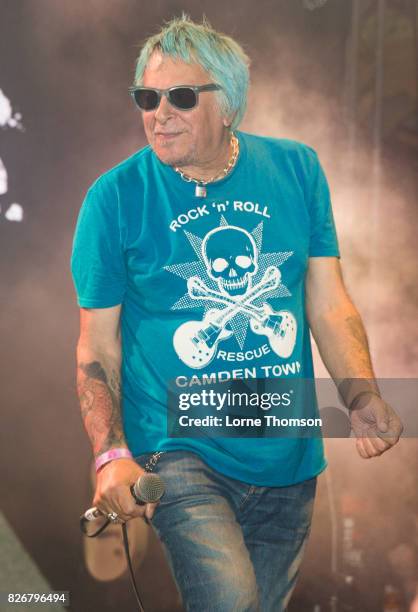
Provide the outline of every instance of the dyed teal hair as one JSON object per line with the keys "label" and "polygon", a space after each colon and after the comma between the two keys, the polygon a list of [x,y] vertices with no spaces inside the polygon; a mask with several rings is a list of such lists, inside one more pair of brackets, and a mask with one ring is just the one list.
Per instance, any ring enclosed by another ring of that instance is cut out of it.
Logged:
{"label": "dyed teal hair", "polygon": [[233,117],[231,129],[237,128],[243,117],[246,109],[249,80],[249,70],[250,60],[240,45],[230,37],[214,30],[204,17],[202,24],[194,23],[184,12],[181,18],[176,18],[165,24],[161,31],[147,39],[143,45],[136,63],[135,86],[141,86],[144,72],[151,55],[156,50],[174,59],[179,59],[187,63],[198,63],[211,77],[213,81],[223,88],[215,93],[222,115],[226,117]]}

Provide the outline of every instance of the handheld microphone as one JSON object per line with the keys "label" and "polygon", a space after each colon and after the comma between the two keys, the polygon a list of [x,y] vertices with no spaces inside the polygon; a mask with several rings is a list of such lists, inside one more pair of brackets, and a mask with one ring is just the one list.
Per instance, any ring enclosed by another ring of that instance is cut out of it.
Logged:
{"label": "handheld microphone", "polygon": [[144,505],[147,503],[155,503],[161,498],[165,491],[165,485],[158,474],[150,473],[145,473],[140,476],[136,482],[130,487],[131,493],[138,505]]}
{"label": "handheld microphone", "polygon": [[[130,488],[131,493],[135,500],[136,504],[140,505],[144,505],[148,503],[155,503],[161,498],[165,491],[165,485],[158,474],[144,472]],[[102,512],[96,507],[92,507],[87,510],[81,518],[87,521],[92,521],[102,515]]]}

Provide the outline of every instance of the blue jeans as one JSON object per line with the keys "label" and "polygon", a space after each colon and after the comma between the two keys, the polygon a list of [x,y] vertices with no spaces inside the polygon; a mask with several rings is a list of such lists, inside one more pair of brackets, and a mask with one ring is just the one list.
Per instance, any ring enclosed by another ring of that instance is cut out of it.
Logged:
{"label": "blue jeans", "polygon": [[[160,474],[166,486],[166,491],[154,515],[153,525],[163,546],[186,610],[194,612],[280,612],[285,610],[295,585],[310,529],[316,486],[316,477],[296,485],[285,487],[263,487],[251,485],[228,477],[210,468],[196,453],[182,450],[165,452],[159,459],[153,471]],[[152,453],[147,453],[134,458],[143,468]]]}

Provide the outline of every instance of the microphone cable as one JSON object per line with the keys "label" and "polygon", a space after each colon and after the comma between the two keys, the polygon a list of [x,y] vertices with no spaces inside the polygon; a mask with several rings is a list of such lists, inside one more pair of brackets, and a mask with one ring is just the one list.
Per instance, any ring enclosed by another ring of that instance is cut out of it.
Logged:
{"label": "microphone cable", "polygon": [[[126,560],[128,565],[130,578],[132,586],[138,606],[139,612],[145,612],[145,611],[137,586],[130,554],[126,521],[121,524],[122,531],[122,535]],[[99,527],[94,533],[88,533],[87,524],[96,517],[100,515],[104,517],[105,515],[95,508],[89,510],[84,514],[80,516],[80,528],[83,534],[87,537],[96,537],[106,529],[112,521],[107,516],[104,524]],[[153,474],[151,477],[154,481],[151,490],[151,495],[155,498],[145,501],[138,496],[137,485],[135,484],[130,487],[131,492],[137,504],[142,504],[157,501],[164,494],[164,484],[158,476]],[[161,451],[153,454],[145,467],[146,474],[151,473],[159,458],[163,453]],[[145,517],[143,518],[149,526],[151,522]],[[88,519],[86,515],[90,515]]]}
{"label": "microphone cable", "polygon": [[[144,606],[140,597],[135,578],[129,548],[129,544],[126,523],[122,523],[121,527],[122,529],[122,535],[126,560],[128,566],[131,583],[140,612],[145,612]],[[108,519],[105,520],[104,524],[93,533],[89,534],[86,528],[88,521],[83,513],[80,518],[80,529],[85,536],[91,538],[96,537],[104,531],[112,522]]]}
{"label": "microphone cable", "polygon": [[125,553],[129,569],[129,573],[133,590],[137,601],[140,612],[145,612],[139,593],[137,587],[134,575],[129,549],[129,545],[127,531],[126,523],[123,523],[121,527],[122,527],[122,531],[124,546]]}

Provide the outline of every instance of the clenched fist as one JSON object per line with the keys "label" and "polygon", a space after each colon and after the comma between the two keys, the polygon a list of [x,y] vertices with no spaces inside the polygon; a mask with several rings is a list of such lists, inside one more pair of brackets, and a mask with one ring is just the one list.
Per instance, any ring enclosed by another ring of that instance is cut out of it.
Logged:
{"label": "clenched fist", "polygon": [[364,393],[354,404],[353,408],[350,412],[350,418],[352,429],[357,439],[356,444],[359,455],[364,459],[379,456],[397,443],[403,431],[403,426],[400,419],[394,410],[380,397],[373,393]]}
{"label": "clenched fist", "polygon": [[137,505],[131,493],[130,488],[146,471],[133,460],[124,458],[122,459],[112,460],[99,470],[97,477],[96,490],[93,503],[102,513],[106,515],[113,512],[118,515],[118,520],[124,522],[136,517],[140,517],[151,520],[159,502]]}

